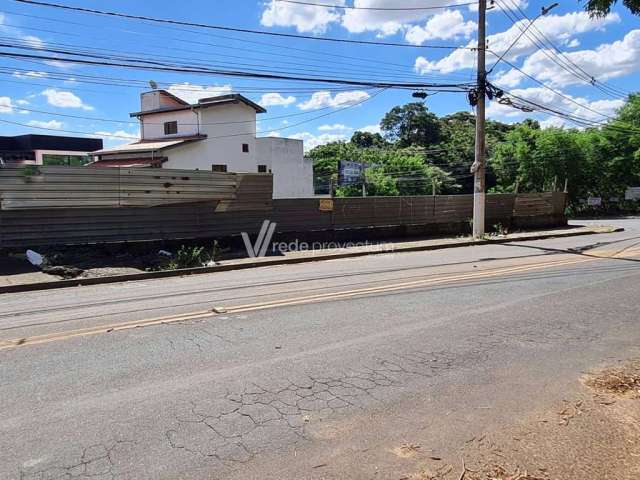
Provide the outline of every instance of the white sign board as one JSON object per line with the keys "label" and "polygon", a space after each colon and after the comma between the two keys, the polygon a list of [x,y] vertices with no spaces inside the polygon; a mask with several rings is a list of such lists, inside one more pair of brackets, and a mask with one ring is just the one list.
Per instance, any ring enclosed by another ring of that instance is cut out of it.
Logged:
{"label": "white sign board", "polygon": [[602,202],[602,201],[601,197],[588,197],[587,202],[588,205],[591,206],[600,206]]}
{"label": "white sign board", "polygon": [[629,187],[625,192],[625,200],[640,200],[640,187]]}

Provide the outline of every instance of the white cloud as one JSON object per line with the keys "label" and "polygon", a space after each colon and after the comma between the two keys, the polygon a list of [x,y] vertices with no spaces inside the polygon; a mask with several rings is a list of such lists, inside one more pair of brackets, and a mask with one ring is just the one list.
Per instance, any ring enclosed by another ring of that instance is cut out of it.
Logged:
{"label": "white cloud", "polygon": [[[505,10],[515,10],[519,8],[524,10],[528,5],[528,0],[509,0],[508,2],[500,1],[490,6],[493,7],[486,12],[490,13]],[[478,12],[478,4],[476,3],[471,4],[473,5],[469,5],[469,10],[474,12]]]}
{"label": "white cloud", "polygon": [[[342,26],[347,29],[350,33],[362,33],[368,31],[377,31],[379,37],[393,35],[404,29],[410,24],[425,20],[433,14],[433,10],[405,10],[401,11],[354,9],[350,9],[345,12],[342,18]],[[377,8],[394,7],[395,2],[388,0],[354,0],[353,5],[362,8]],[[402,7],[425,7],[442,5],[441,0],[402,0]]]}
{"label": "white cloud", "polygon": [[[621,18],[616,14],[611,14],[603,18],[590,18],[587,12],[574,12],[563,15],[550,15],[540,18],[536,23],[536,28],[542,32],[550,41],[555,42],[569,41],[574,35],[596,30],[602,30],[606,25],[619,22]],[[458,49],[441,59],[431,60],[421,56],[416,59],[414,67],[417,72],[423,74],[436,71],[442,73],[449,73],[459,70],[473,68],[475,64],[475,52],[468,49]],[[500,55],[516,40],[528,23],[528,20],[521,20],[505,31],[488,36],[489,49],[495,54]],[[524,55],[531,54],[539,49],[532,41],[532,36],[523,36],[509,52],[506,58],[510,61],[515,60]],[[466,46],[475,47],[476,41],[470,41]],[[489,66],[494,56],[490,54],[487,58]]]}
{"label": "white cloud", "polygon": [[28,125],[39,128],[49,129],[53,129],[57,130],[62,128],[63,124],[62,122],[54,120],[46,121],[45,121],[32,120],[28,122]]}
{"label": "white cloud", "polygon": [[14,77],[22,79],[29,78],[43,78],[48,76],[47,72],[36,71],[20,72],[16,71],[11,75]]}
{"label": "white cloud", "polygon": [[[417,7],[417,10],[375,10],[375,8],[387,8],[397,6],[393,0],[353,0],[352,5],[360,8],[350,9],[330,8],[319,6],[289,3],[270,0],[266,5],[261,17],[261,24],[268,27],[295,27],[298,32],[312,32],[317,34],[324,33],[333,24],[339,24],[349,32],[357,34],[367,32],[376,32],[378,37],[390,36],[407,30],[417,22],[422,22],[432,16],[435,10],[419,9],[425,7],[442,5],[442,0],[403,0],[402,7]],[[343,0],[336,0],[330,4],[341,6],[348,4]],[[455,36],[448,36],[435,38],[452,38]],[[417,31],[412,35],[418,35]],[[458,13],[461,20],[462,15]]]}
{"label": "white cloud", "polygon": [[47,102],[51,105],[63,108],[80,108],[84,110],[93,110],[93,107],[86,104],[77,96],[71,92],[49,88],[40,93],[47,98]]}
{"label": "white cloud", "polygon": [[28,100],[24,99],[20,99],[16,101],[17,106],[18,105],[22,105],[20,106],[28,105],[30,102]]}
{"label": "white cloud", "polygon": [[569,40],[566,44],[567,47],[570,48],[575,48],[581,45],[579,40],[574,38],[574,39]]}
{"label": "white cloud", "polygon": [[172,84],[167,88],[168,92],[182,99],[191,104],[197,103],[199,99],[224,95],[234,92],[231,84],[220,85],[204,86],[191,84],[188,82],[182,82],[184,83]]}
{"label": "white cloud", "polygon": [[[627,75],[640,69],[640,28],[627,33],[623,39],[609,44],[603,44],[592,50],[585,50],[566,52],[565,57],[598,80],[603,81]],[[541,81],[546,82],[554,86],[564,86],[585,83],[549,58],[549,53],[545,51],[537,51],[527,58],[522,65],[522,70]]]}
{"label": "white cloud", "polygon": [[97,131],[90,137],[102,138],[105,144],[112,146],[129,143],[133,141],[139,140],[139,133],[132,133],[122,130],[112,131]]}
{"label": "white cloud", "polygon": [[263,94],[259,102],[258,103],[264,107],[271,106],[287,106],[295,102],[296,100],[295,96],[290,96],[284,97],[279,93],[273,92],[269,93]]}
{"label": "white cloud", "polygon": [[[276,0],[271,0],[267,5],[261,16],[261,24],[268,27],[295,27],[298,32],[303,32],[324,33],[329,25],[340,20],[340,11],[337,9],[314,6],[280,2]],[[332,4],[339,5],[344,5],[344,0],[335,0]]]}
{"label": "white cloud", "polygon": [[[590,122],[602,122],[607,121],[607,116],[613,116],[619,108],[625,104],[623,100],[601,100],[591,101],[582,97],[575,97],[565,93],[559,94],[541,87],[532,88],[518,89],[511,90],[512,95],[534,102],[540,105],[549,107],[559,111],[565,112]],[[527,117],[534,117],[545,121],[547,125],[559,126],[564,125],[574,127],[578,126],[571,121],[541,113],[526,113],[509,106],[492,101],[487,108],[487,116],[494,119],[517,121]],[[519,101],[514,98],[514,102]]]}
{"label": "white cloud", "polygon": [[418,26],[413,26],[406,32],[405,37],[408,42],[417,45],[421,45],[428,40],[440,39],[445,40],[461,37],[468,38],[477,30],[477,24],[472,21],[465,21],[459,10],[446,10],[429,18],[424,27]]}
{"label": "white cloud", "polygon": [[327,124],[319,126],[318,129],[320,131],[346,131],[353,130],[349,127],[345,125],[336,123],[337,124]]}
{"label": "white cloud", "polygon": [[338,134],[324,133],[319,135],[315,135],[309,132],[302,132],[296,134],[290,135],[290,138],[303,140],[304,150],[307,151],[317,146],[332,142],[341,141],[346,141],[347,137],[343,134]]}
{"label": "white cloud", "polygon": [[35,48],[40,49],[44,48],[45,44],[43,40],[38,37],[31,35],[27,35],[22,37],[22,40],[30,46]]}
{"label": "white cloud", "polygon": [[523,73],[515,69],[512,69],[505,72],[500,72],[497,76],[493,83],[500,87],[507,88],[511,88],[516,86],[526,77]]}
{"label": "white cloud", "polygon": [[539,122],[540,125],[543,129],[555,127],[553,128],[562,128],[566,126],[566,120],[556,117],[550,117],[546,119]]}
{"label": "white cloud", "polygon": [[135,139],[135,140],[139,139],[139,133],[132,133],[122,130],[112,131],[114,132],[106,131],[95,131],[93,135],[100,136],[123,137],[126,139]]}
{"label": "white cloud", "polygon": [[380,127],[377,123],[376,125],[371,125],[365,126],[361,128],[358,128],[357,131],[366,132],[375,134],[376,133],[381,133],[381,131]]}
{"label": "white cloud", "polygon": [[53,67],[63,70],[69,70],[75,67],[75,65],[71,63],[63,61],[57,60],[45,60],[44,63]]}
{"label": "white cloud", "polygon": [[14,111],[14,106],[10,97],[5,96],[1,96],[0,99],[0,113],[13,113]]}
{"label": "white cloud", "polygon": [[334,107],[334,108],[356,104],[370,98],[370,95],[365,91],[356,91],[339,92],[333,97],[329,91],[322,91],[314,92],[310,98],[306,101],[298,104],[298,107],[302,110],[308,110],[317,109],[325,107]]}

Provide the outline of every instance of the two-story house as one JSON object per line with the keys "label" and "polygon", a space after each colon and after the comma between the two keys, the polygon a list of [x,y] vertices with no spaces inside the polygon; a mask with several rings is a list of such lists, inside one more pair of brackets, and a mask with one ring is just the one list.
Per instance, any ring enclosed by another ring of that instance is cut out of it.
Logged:
{"label": "two-story house", "polygon": [[93,153],[95,160],[93,167],[145,167],[206,170],[224,172],[272,172],[274,179],[274,198],[301,198],[313,196],[313,169],[311,161],[304,158],[302,140],[273,137],[256,138],[256,115],[267,111],[239,93],[201,99],[195,104],[190,104],[165,90],[155,90],[141,94],[141,110],[129,115],[139,119],[141,139],[133,143],[100,150]]}

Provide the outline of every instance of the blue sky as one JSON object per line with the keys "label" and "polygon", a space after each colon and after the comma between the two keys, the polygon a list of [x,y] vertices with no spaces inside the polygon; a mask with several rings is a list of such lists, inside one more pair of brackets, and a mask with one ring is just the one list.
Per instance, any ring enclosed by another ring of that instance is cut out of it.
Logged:
{"label": "blue sky", "polygon": [[[425,45],[468,46],[475,42],[477,13],[471,4],[447,9],[401,11],[329,8],[276,1],[229,0],[172,2],[161,0],[152,2],[113,0],[109,2],[60,0],[63,4],[194,22],[287,33],[412,44],[411,48],[332,43],[162,25],[59,10],[4,0],[0,3],[1,43],[33,47],[22,52],[42,55],[43,49],[81,49],[86,53],[129,55],[146,59],[239,70],[279,71],[298,75],[412,82],[466,83],[473,80],[475,54],[469,49],[430,49]],[[138,136],[138,127],[129,120],[128,113],[139,109],[139,95],[150,79],[188,100],[236,91],[266,105],[267,111],[258,127],[262,134],[302,138],[308,148],[327,141],[349,138],[355,129],[375,130],[383,114],[394,106],[414,100],[408,90],[379,90],[356,87],[333,87],[322,84],[143,71],[5,58],[0,59],[0,119],[10,123],[0,123],[0,134],[43,133],[69,135],[73,132],[103,136],[107,145],[129,142]],[[602,122],[623,104],[623,93],[636,90],[640,79],[640,19],[619,6],[605,19],[590,20],[577,1],[565,1],[548,15],[537,20],[529,35],[537,35],[564,51],[567,59],[606,87],[595,88],[566,69],[551,48],[542,49],[523,36],[504,58],[545,86],[540,85],[503,62],[494,69],[489,80],[520,97],[557,108],[593,122]],[[498,0],[488,15],[489,49],[501,54],[521,32],[511,20],[523,12],[532,19],[546,3],[522,0]],[[375,8],[436,6],[457,3],[450,0],[315,0],[319,3]],[[426,105],[438,115],[470,110],[464,94],[442,92],[427,98]],[[521,121],[526,114],[507,106],[490,103],[488,117],[509,122]],[[572,125],[564,119],[533,113],[546,126]],[[490,67],[497,57],[487,54],[487,63]],[[1,51],[17,51],[3,46]]]}

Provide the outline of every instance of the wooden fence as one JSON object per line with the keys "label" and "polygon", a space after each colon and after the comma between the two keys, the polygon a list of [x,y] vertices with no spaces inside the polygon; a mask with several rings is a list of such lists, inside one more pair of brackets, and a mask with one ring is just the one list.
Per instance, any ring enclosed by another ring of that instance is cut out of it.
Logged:
{"label": "wooden fence", "polygon": [[31,166],[20,168],[0,168],[0,210],[48,209],[78,209],[140,207],[148,207],[189,202],[214,201],[231,201],[236,199],[239,182],[243,177],[237,174],[165,169],[121,168],[90,169],[85,167],[39,166]]}
{"label": "wooden fence", "polygon": [[[61,208],[14,210],[0,210],[0,247],[24,247],[48,245],[233,237],[245,232],[256,234],[265,218],[277,223],[276,238],[290,236],[302,239],[320,235],[326,238],[353,236],[458,233],[469,230],[473,206],[473,195],[345,198],[333,199],[332,209],[327,209],[326,200],[321,210],[319,199],[301,199],[271,200],[271,177],[258,174],[239,175],[237,179],[236,198],[232,200],[212,201],[141,208]],[[505,227],[547,227],[567,224],[564,212],[566,195],[562,193],[515,194],[486,195],[486,222],[489,227],[498,223]]]}

